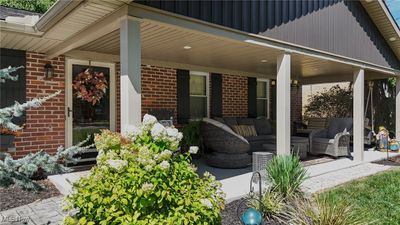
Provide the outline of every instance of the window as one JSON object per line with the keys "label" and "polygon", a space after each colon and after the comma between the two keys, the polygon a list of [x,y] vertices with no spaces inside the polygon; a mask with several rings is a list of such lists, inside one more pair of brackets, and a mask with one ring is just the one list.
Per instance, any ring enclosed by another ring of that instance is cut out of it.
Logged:
{"label": "window", "polygon": [[266,116],[268,119],[269,117],[269,80],[259,79],[257,81],[257,116]]}
{"label": "window", "polygon": [[190,71],[190,118],[193,119],[200,119],[206,117],[208,117],[208,94],[209,90],[208,73],[192,71]]}

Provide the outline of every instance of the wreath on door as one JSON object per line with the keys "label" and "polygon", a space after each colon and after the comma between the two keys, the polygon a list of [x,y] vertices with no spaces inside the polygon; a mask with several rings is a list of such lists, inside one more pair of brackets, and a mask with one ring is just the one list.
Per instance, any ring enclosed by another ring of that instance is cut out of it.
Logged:
{"label": "wreath on door", "polygon": [[104,96],[108,87],[108,84],[105,76],[103,72],[95,72],[90,69],[86,69],[86,70],[82,72],[77,75],[73,82],[74,96],[80,99],[88,102],[94,105],[98,103]]}

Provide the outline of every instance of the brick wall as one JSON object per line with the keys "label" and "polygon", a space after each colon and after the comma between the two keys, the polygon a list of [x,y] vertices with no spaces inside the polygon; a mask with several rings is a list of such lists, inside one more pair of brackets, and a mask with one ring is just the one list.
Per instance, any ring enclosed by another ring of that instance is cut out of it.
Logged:
{"label": "brick wall", "polygon": [[[47,96],[61,89],[61,94],[56,97],[45,102],[41,107],[27,110],[26,113],[26,125],[22,132],[21,136],[17,137],[15,141],[16,152],[14,153],[17,157],[25,155],[30,152],[34,152],[43,149],[50,153],[54,153],[59,145],[64,145],[65,137],[64,127],[65,121],[65,105],[64,101],[65,97],[64,93],[65,87],[65,71],[64,73],[65,60],[63,56],[57,57],[51,60],[45,60],[42,54],[31,52],[27,52],[26,55],[26,96],[28,101],[34,98]],[[55,74],[53,78],[47,80],[44,76],[44,66],[47,62],[53,65]]]}
{"label": "brick wall", "polygon": [[153,109],[165,109],[170,110],[174,112],[174,123],[176,123],[177,111],[177,94],[176,73],[176,69],[162,67],[142,65],[142,83],[142,116],[148,112]]}
{"label": "brick wall", "polygon": [[[299,122],[302,121],[302,88],[300,87],[292,87],[291,90],[291,122],[295,121]],[[291,125],[293,124],[292,122]]]}
{"label": "brick wall", "polygon": [[243,76],[239,76],[223,74],[222,77],[222,111],[223,117],[248,117],[248,93],[247,91],[248,87],[247,80],[248,78]]}

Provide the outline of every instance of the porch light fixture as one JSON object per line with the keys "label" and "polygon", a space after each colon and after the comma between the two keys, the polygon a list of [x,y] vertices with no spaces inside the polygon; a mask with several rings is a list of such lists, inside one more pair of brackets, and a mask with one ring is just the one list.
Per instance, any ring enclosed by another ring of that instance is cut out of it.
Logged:
{"label": "porch light fixture", "polygon": [[394,37],[390,37],[389,40],[389,41],[393,41],[391,42],[398,40]]}
{"label": "porch light fixture", "polygon": [[45,78],[49,79],[53,78],[54,74],[54,68],[50,63],[46,63],[44,66],[45,76]]}
{"label": "porch light fixture", "polygon": [[374,0],[365,0],[365,2],[369,3],[373,1]]}
{"label": "porch light fixture", "polygon": [[276,85],[276,81],[274,80],[272,80],[271,83],[272,86],[275,86]]}
{"label": "porch light fixture", "polygon": [[192,48],[191,46],[187,45],[183,47],[185,50],[188,50]]}
{"label": "porch light fixture", "polygon": [[268,60],[264,59],[262,59],[261,62],[264,63],[268,62]]}

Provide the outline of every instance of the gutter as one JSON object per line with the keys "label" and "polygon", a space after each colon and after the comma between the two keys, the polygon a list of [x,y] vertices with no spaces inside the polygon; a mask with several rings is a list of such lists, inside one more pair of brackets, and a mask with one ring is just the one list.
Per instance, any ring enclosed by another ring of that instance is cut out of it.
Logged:
{"label": "gutter", "polygon": [[39,20],[35,25],[34,28],[39,31],[44,32],[48,30],[55,25],[63,18],[84,1],[85,0],[58,0]]}

